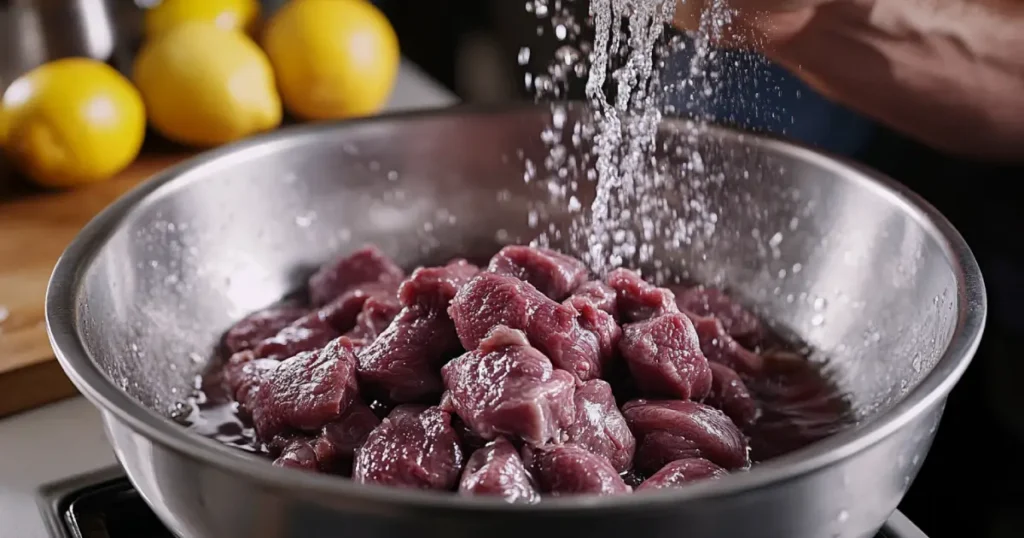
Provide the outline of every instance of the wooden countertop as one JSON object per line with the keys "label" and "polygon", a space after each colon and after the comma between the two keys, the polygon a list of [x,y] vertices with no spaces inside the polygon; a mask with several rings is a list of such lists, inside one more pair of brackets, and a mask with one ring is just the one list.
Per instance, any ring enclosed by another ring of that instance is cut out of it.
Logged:
{"label": "wooden countertop", "polygon": [[151,175],[192,155],[186,150],[162,147],[147,147],[135,163],[112,180],[101,184],[67,191],[45,191],[29,186],[12,172],[6,163],[0,164],[0,417],[5,416],[75,394],[75,390],[56,361],[46,333],[44,315],[44,298],[51,271],[62,252],[83,226],[110,203]]}

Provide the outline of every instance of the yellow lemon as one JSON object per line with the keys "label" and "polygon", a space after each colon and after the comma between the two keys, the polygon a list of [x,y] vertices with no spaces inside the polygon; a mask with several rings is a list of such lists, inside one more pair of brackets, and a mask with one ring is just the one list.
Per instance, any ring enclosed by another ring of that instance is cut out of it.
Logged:
{"label": "yellow lemon", "polygon": [[139,153],[145,136],[145,112],[141,96],[126,78],[105,63],[83,58],[70,58],[50,62],[27,73],[13,82],[3,95],[2,108],[7,124],[7,141],[5,148],[15,166],[37,183],[49,187],[69,187],[96,182],[109,178],[129,165]]}
{"label": "yellow lemon", "polygon": [[276,90],[272,68],[266,56],[254,42],[242,33],[222,30],[210,23],[186,23],[170,30],[145,44],[135,61],[133,79],[142,94],[151,126],[168,139],[192,146],[215,146],[278,127],[282,118],[282,105]]}
{"label": "yellow lemon", "polygon": [[263,35],[263,45],[275,69],[279,89],[286,108],[295,116],[305,119],[340,119],[374,114],[382,108],[390,95],[398,70],[400,58],[397,36],[384,15],[373,5],[363,0],[303,0],[288,3],[269,20]]}
{"label": "yellow lemon", "polygon": [[258,0],[163,0],[157,5],[144,13],[144,24],[146,36],[152,38],[174,27],[187,22],[211,22],[224,29],[240,30],[254,36],[259,23],[260,13],[260,4]]}

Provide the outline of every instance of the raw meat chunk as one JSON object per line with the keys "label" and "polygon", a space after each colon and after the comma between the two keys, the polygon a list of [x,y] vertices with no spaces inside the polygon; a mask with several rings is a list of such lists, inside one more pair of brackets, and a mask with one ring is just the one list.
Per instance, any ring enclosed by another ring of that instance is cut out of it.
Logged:
{"label": "raw meat chunk", "polygon": [[515,447],[504,438],[500,438],[475,451],[469,459],[462,476],[459,488],[459,494],[474,496],[498,496],[511,503],[534,503],[540,500],[539,494]]}
{"label": "raw meat chunk", "polygon": [[257,345],[254,350],[256,357],[283,360],[302,352],[309,351],[321,348],[341,334],[333,328],[320,316],[319,312],[314,312],[303,317],[281,330],[274,336],[264,340]]}
{"label": "raw meat chunk", "polygon": [[340,417],[359,394],[356,379],[356,360],[349,339],[342,337],[333,341],[324,348],[299,354],[282,362],[260,382],[253,398],[251,410],[254,428],[261,439],[268,440],[287,430],[317,431],[326,424]]}
{"label": "raw meat chunk", "polygon": [[645,473],[654,473],[670,462],[680,459],[701,457],[727,469],[745,468],[749,465],[747,445],[743,435],[732,421],[722,412],[709,406],[690,401],[668,400],[657,401],[635,400],[623,405],[623,415],[637,439],[637,450],[634,462],[636,468]]}
{"label": "raw meat chunk", "polygon": [[246,378],[252,375],[252,372],[246,372],[244,367],[256,359],[254,353],[250,350],[244,350],[231,355],[224,365],[221,374],[221,385],[225,392],[233,399],[238,400],[237,393],[239,389],[246,380]]}
{"label": "raw meat chunk", "polygon": [[618,319],[618,311],[616,307],[617,301],[617,296],[615,290],[603,282],[595,280],[586,282],[576,289],[573,295],[566,300],[566,303],[570,304],[580,310],[580,305],[585,301],[590,303],[599,309],[613,316],[613,318]]}
{"label": "raw meat chunk", "polygon": [[763,360],[761,356],[744,348],[726,332],[721,322],[715,318],[688,314],[696,330],[702,351],[709,361],[715,362],[725,365],[739,373],[750,376],[757,376],[763,369]]}
{"label": "raw meat chunk", "polygon": [[203,378],[201,388],[208,398],[200,413],[235,399],[235,416],[223,418],[217,433],[229,444],[268,455],[276,466],[351,477],[357,482],[457,492],[465,496],[490,496],[511,503],[536,503],[545,495],[603,495],[686,486],[696,481],[711,480],[825,437],[855,420],[848,400],[806,356],[719,289],[683,286],[661,287],[643,280],[639,272],[621,268],[593,281],[580,260],[543,248],[510,245],[491,258],[485,270],[459,258],[437,267],[420,267],[407,276],[376,247],[367,246],[322,266],[308,281],[309,303],[283,302],[245,317],[224,333],[218,350],[221,365]]}
{"label": "raw meat chunk", "polygon": [[399,298],[402,305],[406,307],[420,306],[426,308],[440,311],[444,311],[460,289],[479,272],[479,268],[459,258],[442,267],[418,268],[410,277],[402,283],[399,292]]}
{"label": "raw meat chunk", "polygon": [[668,289],[657,287],[647,282],[636,272],[621,268],[612,271],[606,278],[606,282],[616,293],[617,298],[616,303],[619,316],[622,321],[627,323],[643,321],[660,316],[679,312],[673,293]]}
{"label": "raw meat chunk", "polygon": [[258,343],[277,334],[278,332],[306,314],[307,310],[295,305],[276,305],[254,313],[240,320],[226,332],[223,339],[223,346],[229,355],[255,347]]}
{"label": "raw meat chunk", "polygon": [[592,302],[581,300],[577,300],[574,307],[577,311],[577,322],[583,334],[589,333],[596,338],[600,360],[600,374],[605,374],[612,365],[612,361],[617,355],[618,347],[622,334],[622,330],[612,315],[600,309]]}
{"label": "raw meat chunk", "polygon": [[273,465],[283,467],[301,469],[311,471],[318,471],[319,467],[315,451],[313,447],[313,442],[307,438],[295,438],[284,444],[279,456],[274,460]]}
{"label": "raw meat chunk", "polygon": [[403,309],[382,334],[358,353],[360,382],[394,402],[403,403],[418,402],[430,397],[438,397],[442,392],[443,386],[440,371],[445,362],[460,352],[461,347],[452,322],[443,311],[438,312],[417,307]]}
{"label": "raw meat chunk", "polygon": [[322,429],[313,446],[319,468],[325,472],[346,475],[350,474],[356,451],[363,445],[369,435],[381,422],[369,407],[357,400],[351,404],[341,417],[325,425]]}
{"label": "raw meat chunk", "polygon": [[255,359],[251,351],[243,351],[232,356],[225,370],[224,380],[226,389],[239,405],[238,410],[243,417],[251,417],[256,396],[260,387],[273,373],[280,365],[279,361],[268,359]]}
{"label": "raw meat chunk", "polygon": [[283,454],[286,449],[291,445],[295,443],[306,442],[311,443],[315,441],[316,436],[312,434],[303,432],[289,431],[277,435],[268,442],[263,443],[263,447],[269,455],[276,458]]}
{"label": "raw meat chunk", "polygon": [[703,458],[688,458],[674,461],[668,464],[649,478],[639,487],[637,491],[671,488],[679,488],[691,483],[704,480],[721,478],[728,475],[727,471],[721,467]]}
{"label": "raw meat chunk", "polygon": [[383,333],[359,352],[361,380],[387,395],[391,401],[403,403],[415,402],[427,397],[440,395],[443,384],[440,375],[441,365],[461,351],[454,323],[448,316],[447,309],[449,303],[463,285],[480,270],[461,259],[442,267],[417,269],[410,278],[400,285],[399,300],[405,307]]}
{"label": "raw meat chunk", "polygon": [[442,374],[447,392],[441,407],[456,413],[469,428],[483,439],[490,440],[502,435],[514,436],[536,446],[559,440],[562,429],[573,422],[575,410],[573,400],[574,379],[568,372],[553,369],[550,361],[539,351],[531,346],[522,332],[499,325],[481,342],[476,350],[463,355],[443,367]]}
{"label": "raw meat chunk", "polygon": [[701,351],[696,331],[688,317],[679,313],[665,315],[625,326],[619,348],[639,389],[647,396],[663,396],[682,399],[702,399],[711,391],[712,375],[706,359]]}
{"label": "raw meat chunk", "polygon": [[378,337],[394,320],[403,309],[396,295],[368,297],[365,302],[362,310],[357,317],[355,327],[345,335],[362,346],[367,345]]}
{"label": "raw meat chunk", "polygon": [[325,305],[355,286],[371,282],[400,282],[404,277],[404,272],[376,247],[365,246],[350,254],[338,257],[321,267],[309,280],[310,301],[317,306]]}
{"label": "raw meat chunk", "polygon": [[619,473],[624,472],[631,468],[635,449],[635,439],[618,407],[610,385],[602,380],[594,379],[576,388],[574,400],[575,404],[575,422],[566,430],[568,441],[606,458]]}
{"label": "raw meat chunk", "polygon": [[542,293],[553,300],[560,301],[566,298],[587,279],[587,269],[580,260],[548,249],[515,245],[504,248],[491,259],[487,270],[499,274],[514,277],[529,283]]}
{"label": "raw meat chunk", "polygon": [[704,402],[722,411],[734,421],[740,428],[746,428],[754,424],[760,413],[758,405],[750,393],[746,385],[735,371],[722,364],[711,362],[709,366],[712,372],[712,389]]}
{"label": "raw meat chunk", "polygon": [[604,366],[612,357],[602,355],[603,345],[597,334],[583,328],[578,318],[579,313],[573,306],[559,304],[548,298],[531,285],[515,278],[483,271],[463,287],[452,302],[448,311],[456,326],[459,337],[465,349],[474,350],[494,326],[501,325],[523,331],[532,345],[545,354],[557,368],[568,371],[582,381],[600,377]]}
{"label": "raw meat chunk", "polygon": [[319,310],[319,316],[330,326],[340,334],[347,333],[355,327],[358,316],[362,311],[366,302],[372,298],[376,300],[387,302],[390,298],[394,302],[398,289],[398,282],[374,282],[355,286],[342,294]]}
{"label": "raw meat chunk", "polygon": [[356,399],[338,419],[328,423],[315,435],[309,433],[290,431],[276,436],[264,446],[268,453],[275,458],[275,464],[280,466],[295,467],[322,472],[346,475],[350,474],[355,451],[362,445],[368,435],[381,421],[362,401]]}
{"label": "raw meat chunk", "polygon": [[402,405],[394,409],[370,435],[357,453],[352,478],[361,484],[379,484],[399,487],[438,490],[455,490],[464,462],[464,456],[455,431],[452,427],[450,415],[438,408],[413,405]]}
{"label": "raw meat chunk", "polygon": [[698,286],[676,292],[676,298],[677,306],[682,310],[694,313],[700,316],[711,316],[719,320],[729,335],[746,346],[755,347],[763,334],[763,328],[760,321],[755,315],[733,300],[719,289]]}
{"label": "raw meat chunk", "polygon": [[527,463],[542,492],[555,496],[566,495],[610,495],[628,493],[632,491],[625,483],[613,466],[603,457],[593,454],[581,447],[570,444],[565,444],[525,450]]}

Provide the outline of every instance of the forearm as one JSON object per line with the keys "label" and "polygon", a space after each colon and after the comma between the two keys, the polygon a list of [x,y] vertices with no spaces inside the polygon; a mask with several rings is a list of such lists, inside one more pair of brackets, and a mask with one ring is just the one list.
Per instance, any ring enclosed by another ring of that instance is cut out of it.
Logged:
{"label": "forearm", "polygon": [[802,35],[785,44],[774,54],[784,63],[808,74],[811,80],[839,100],[891,126],[940,149],[972,157],[1003,160],[1024,160],[1024,21],[1021,11],[956,1],[878,0],[858,6],[837,4],[822,8],[852,10],[841,17],[817,15],[821,21],[833,21],[831,25],[808,23]]}
{"label": "forearm", "polygon": [[789,67],[828,96],[934,147],[965,156],[1005,161],[1024,162],[1024,0],[838,0],[820,6],[765,18],[756,15],[743,18],[770,39],[755,42],[768,44],[765,50],[773,59]]}

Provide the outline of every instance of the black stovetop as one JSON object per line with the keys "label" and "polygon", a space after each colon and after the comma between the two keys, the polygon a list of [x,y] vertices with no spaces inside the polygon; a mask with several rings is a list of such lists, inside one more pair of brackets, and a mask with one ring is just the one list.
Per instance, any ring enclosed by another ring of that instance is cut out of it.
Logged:
{"label": "black stovetop", "polygon": [[122,537],[143,538],[174,538],[145,503],[137,492],[126,479],[118,479],[96,485],[74,493],[58,506],[62,522],[70,537],[79,538],[118,538]]}
{"label": "black stovetop", "polygon": [[[50,511],[51,532],[55,538],[175,538],[163,525],[125,477],[100,479],[84,486],[80,480],[77,485],[57,489],[50,493],[45,509]],[[875,538],[928,538],[897,512]]]}

